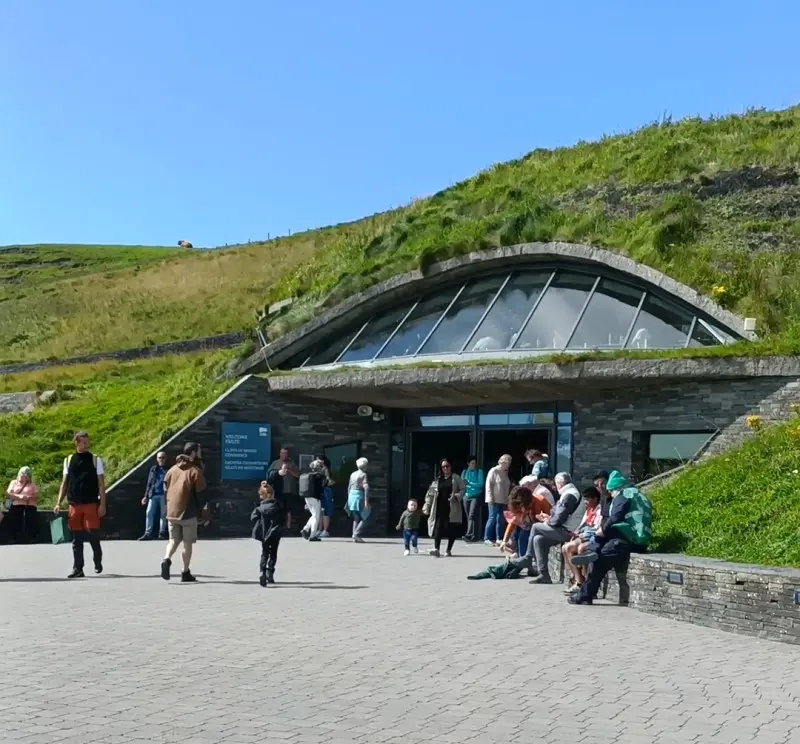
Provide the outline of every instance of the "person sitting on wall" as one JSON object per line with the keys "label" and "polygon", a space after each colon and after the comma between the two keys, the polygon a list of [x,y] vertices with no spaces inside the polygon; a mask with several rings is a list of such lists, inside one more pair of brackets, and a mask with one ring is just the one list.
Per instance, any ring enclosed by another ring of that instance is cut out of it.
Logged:
{"label": "person sitting on wall", "polygon": [[586,504],[586,510],[577,530],[577,536],[562,546],[562,553],[564,557],[565,565],[571,573],[571,582],[566,592],[570,594],[579,591],[586,579],[587,569],[576,566],[572,563],[572,557],[588,552],[592,543],[592,539],[601,525],[603,518],[600,505],[601,495],[598,489],[594,486],[590,486],[583,491],[583,497]]}
{"label": "person sitting on wall", "polygon": [[548,556],[550,548],[560,545],[572,539],[585,510],[585,506],[581,493],[572,483],[568,473],[562,472],[556,475],[555,484],[560,497],[551,514],[537,517],[538,523],[533,526],[526,553],[512,561],[521,568],[527,568],[529,574],[535,576],[530,583],[539,584],[551,584],[552,580],[549,573]]}
{"label": "person sitting on wall", "polygon": [[[615,470],[610,473],[607,486],[613,497],[608,517],[604,519],[601,525],[590,542],[589,550],[571,560],[575,566],[591,565],[588,578],[580,591],[567,598],[570,604],[592,604],[603,580],[609,570],[614,569],[620,579],[627,570],[632,552],[646,552],[651,532],[652,511],[649,500],[627,481],[619,471]],[[620,601],[627,602],[627,586],[620,586]]]}

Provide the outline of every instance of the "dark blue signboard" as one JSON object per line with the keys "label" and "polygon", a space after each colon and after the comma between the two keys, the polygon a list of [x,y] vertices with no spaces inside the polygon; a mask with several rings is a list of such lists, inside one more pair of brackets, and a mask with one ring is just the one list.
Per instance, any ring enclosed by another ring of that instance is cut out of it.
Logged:
{"label": "dark blue signboard", "polygon": [[270,462],[271,450],[271,424],[255,423],[223,422],[221,433],[221,480],[264,480]]}

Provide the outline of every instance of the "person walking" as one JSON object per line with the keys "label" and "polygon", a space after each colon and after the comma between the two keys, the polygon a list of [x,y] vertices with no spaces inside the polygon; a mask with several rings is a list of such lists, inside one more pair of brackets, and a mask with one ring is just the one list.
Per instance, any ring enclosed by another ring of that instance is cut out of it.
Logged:
{"label": "person walking", "polygon": [[260,485],[259,492],[260,503],[253,511],[251,515],[251,522],[253,526],[252,536],[261,543],[262,548],[260,564],[260,573],[259,582],[262,587],[275,583],[274,578],[279,544],[283,533],[284,525],[289,526],[291,519],[283,504],[276,499],[274,490],[265,479]]}
{"label": "person walking", "polygon": [[80,431],[73,436],[75,453],[63,461],[62,479],[54,511],[59,515],[65,496],[68,502],[68,527],[72,534],[73,569],[67,578],[84,578],[84,543],[88,540],[92,548],[95,573],[100,574],[103,570],[100,531],[101,519],[106,515],[106,496],[103,460],[91,452],[88,432]]}
{"label": "person walking", "polygon": [[485,544],[493,547],[501,543],[505,527],[503,512],[508,502],[508,498],[511,487],[509,472],[512,459],[510,455],[506,454],[500,457],[497,465],[490,469],[485,481],[485,498],[488,509],[488,517],[484,537]]}
{"label": "person walking", "polygon": [[360,543],[364,542],[362,535],[370,512],[369,495],[369,487],[366,470],[368,463],[367,458],[361,457],[356,462],[357,470],[350,475],[348,486],[348,496],[346,510],[353,520],[352,542]]}
{"label": "person walking", "polygon": [[201,446],[195,442],[189,442],[184,445],[183,453],[176,458],[176,463],[166,474],[164,482],[165,489],[166,514],[169,527],[169,541],[164,558],[161,564],[161,577],[166,580],[170,580],[171,558],[182,543],[183,549],[182,553],[183,567],[180,580],[185,583],[197,581],[190,571],[190,566],[194,544],[197,540],[199,523],[208,521],[207,504],[197,495],[206,490],[206,482],[203,472],[201,454]]}
{"label": "person walking", "polygon": [[452,556],[452,549],[462,522],[462,510],[461,501],[464,489],[464,485],[459,475],[453,473],[451,463],[445,459],[440,462],[440,475],[431,484],[427,492],[422,512],[428,516],[428,524],[429,536],[434,539],[434,547],[428,554],[439,558],[442,539],[447,538],[446,556]]}
{"label": "person walking", "polygon": [[162,451],[157,453],[156,464],[152,466],[149,472],[144,497],[141,502],[146,508],[146,517],[145,532],[138,540],[146,540],[151,539],[155,530],[156,521],[159,523],[159,538],[164,540],[167,536],[167,523],[164,505],[164,482],[167,471],[167,453]]}
{"label": "person walking", "polygon": [[467,467],[461,474],[465,489],[464,493],[463,504],[467,522],[467,527],[463,540],[470,543],[480,541],[485,478],[483,470],[479,468],[476,456],[470,455]]}
{"label": "person walking", "polygon": [[38,488],[32,479],[31,469],[25,466],[20,469],[16,478],[10,482],[6,492],[9,502],[8,527],[13,541],[30,543],[35,541],[37,526],[37,510]]}
{"label": "person walking", "polygon": [[324,473],[324,463],[316,458],[310,465],[310,472],[300,475],[299,482],[299,494],[304,500],[306,507],[310,513],[309,519],[300,534],[310,541],[320,541],[320,537],[322,518],[322,501],[323,493],[327,483]]}

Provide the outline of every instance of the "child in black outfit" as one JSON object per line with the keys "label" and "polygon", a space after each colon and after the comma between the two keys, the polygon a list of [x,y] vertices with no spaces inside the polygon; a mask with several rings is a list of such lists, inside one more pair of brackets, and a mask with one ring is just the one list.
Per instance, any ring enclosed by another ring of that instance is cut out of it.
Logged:
{"label": "child in black outfit", "polygon": [[252,537],[262,543],[262,552],[260,564],[260,584],[263,588],[268,584],[274,584],[274,574],[278,549],[284,526],[291,519],[291,515],[275,497],[275,491],[267,481],[262,481],[258,494],[262,502],[253,511],[251,515],[251,522],[253,526]]}

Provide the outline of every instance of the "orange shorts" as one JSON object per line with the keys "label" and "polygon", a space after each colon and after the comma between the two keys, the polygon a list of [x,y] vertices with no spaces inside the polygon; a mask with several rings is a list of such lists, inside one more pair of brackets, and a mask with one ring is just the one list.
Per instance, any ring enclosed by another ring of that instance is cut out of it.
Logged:
{"label": "orange shorts", "polygon": [[80,532],[100,529],[100,518],[98,512],[99,504],[70,504],[68,512],[68,527],[71,532]]}

